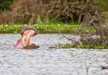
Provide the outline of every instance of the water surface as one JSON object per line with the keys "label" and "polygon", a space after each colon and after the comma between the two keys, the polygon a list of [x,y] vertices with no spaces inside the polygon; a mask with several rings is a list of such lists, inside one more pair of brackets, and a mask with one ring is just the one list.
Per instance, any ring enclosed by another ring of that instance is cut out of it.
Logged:
{"label": "water surface", "polygon": [[[106,48],[106,50],[90,49],[78,49],[72,48],[68,49],[64,49],[48,48],[52,45],[59,43],[64,43],[71,42],[66,39],[61,36],[63,35],[57,34],[41,34],[33,38],[33,42],[41,46],[39,47],[41,48],[29,50],[21,49],[16,49],[14,46],[16,42],[17,39],[19,39],[20,35],[16,34],[0,34],[0,75],[108,75],[108,69],[102,70],[101,66],[106,65],[107,67],[108,63],[108,52]],[[66,35],[69,36],[71,37],[71,35]]]}

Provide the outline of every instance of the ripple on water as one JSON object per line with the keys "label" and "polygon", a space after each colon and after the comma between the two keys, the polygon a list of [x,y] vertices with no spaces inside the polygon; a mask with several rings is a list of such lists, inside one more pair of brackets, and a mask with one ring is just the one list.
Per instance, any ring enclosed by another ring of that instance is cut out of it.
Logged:
{"label": "ripple on water", "polygon": [[[19,37],[19,35],[15,35],[11,34],[7,35],[8,34],[4,35],[0,35],[0,70],[0,75],[35,75],[88,75],[85,73],[86,69],[88,63],[93,63],[89,66],[91,67],[90,72],[92,72],[92,74],[95,70],[92,71],[91,69],[95,67],[92,66],[96,64],[99,66],[98,64],[102,64],[103,62],[107,62],[108,60],[107,61],[108,56],[108,52],[105,52],[97,50],[81,49],[51,49],[47,47],[51,45],[51,44],[55,44],[60,42],[62,43],[66,43],[66,41],[64,41],[64,38],[58,39],[62,36],[61,35],[53,34],[50,35],[42,34],[35,37],[34,36],[33,42],[39,44],[41,47],[38,49],[27,50],[23,49],[16,49],[14,46],[14,45],[16,41]],[[102,71],[100,70],[101,71],[96,71],[99,73]],[[101,74],[96,74],[99,75],[103,75]],[[33,74],[30,73],[32,72]]]}

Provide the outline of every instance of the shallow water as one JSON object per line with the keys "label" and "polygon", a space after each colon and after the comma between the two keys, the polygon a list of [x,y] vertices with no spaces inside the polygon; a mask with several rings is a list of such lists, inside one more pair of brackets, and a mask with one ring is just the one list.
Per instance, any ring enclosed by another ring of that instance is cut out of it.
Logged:
{"label": "shallow water", "polygon": [[[56,34],[41,34],[33,38],[33,42],[41,46],[39,47],[41,48],[29,50],[21,49],[16,49],[14,46],[16,42],[17,39],[19,39],[20,35],[10,34],[0,34],[0,75],[108,75],[108,69],[102,70],[101,66],[106,65],[107,67],[108,63],[108,52],[106,48],[106,50],[90,49],[77,49],[73,48],[69,49],[62,49],[48,48],[52,45],[59,43],[67,43],[71,42],[67,40],[62,37],[62,35]],[[66,35],[69,36],[71,35]]]}

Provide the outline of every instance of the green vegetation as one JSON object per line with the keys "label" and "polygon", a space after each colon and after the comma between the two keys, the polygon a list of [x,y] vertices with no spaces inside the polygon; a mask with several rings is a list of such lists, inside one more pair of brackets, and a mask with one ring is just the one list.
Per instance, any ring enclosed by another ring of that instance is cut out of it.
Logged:
{"label": "green vegetation", "polygon": [[[39,32],[40,33],[75,33],[79,31],[82,32],[94,32],[96,31],[92,28],[90,28],[80,29],[80,24],[76,23],[60,23],[56,22],[58,23],[54,22],[56,23],[42,23],[33,25]],[[0,26],[0,33],[17,33],[21,31],[21,28],[24,26],[21,24],[9,24],[11,25],[7,24],[3,24],[1,25]]]}
{"label": "green vegetation", "polygon": [[35,25],[37,29],[38,29],[40,33],[70,33],[74,32],[78,30],[80,26],[78,23],[72,23],[68,24],[62,23],[50,23],[46,24],[42,23],[41,24]]}
{"label": "green vegetation", "polygon": [[0,0],[0,10],[4,10],[2,11],[9,9],[11,4],[12,4],[14,0]]}
{"label": "green vegetation", "polygon": [[[34,27],[41,33],[60,33],[58,32],[65,33],[71,33],[75,31],[79,28],[79,25],[67,25],[63,24],[65,25],[61,24],[45,24],[47,25],[39,24],[35,24]],[[0,25],[0,33],[16,33],[20,32],[22,27],[24,26],[21,25]]]}
{"label": "green vegetation", "polygon": [[60,44],[53,46],[55,47],[49,47],[52,48],[81,48],[94,49],[108,49],[108,45],[102,44],[96,44],[98,45],[94,44],[87,44],[75,45],[70,44],[66,43],[68,44]]}
{"label": "green vegetation", "polygon": [[16,33],[20,31],[21,29],[21,25],[0,25],[0,33]]}

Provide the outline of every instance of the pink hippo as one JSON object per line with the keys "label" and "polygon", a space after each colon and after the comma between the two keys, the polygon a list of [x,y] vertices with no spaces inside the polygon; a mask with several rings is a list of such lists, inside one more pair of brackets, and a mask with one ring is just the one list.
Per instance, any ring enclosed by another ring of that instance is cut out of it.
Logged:
{"label": "pink hippo", "polygon": [[36,46],[36,45],[32,43],[32,37],[38,34],[38,32],[34,29],[31,27],[27,27],[23,28],[23,29],[20,34],[21,34],[21,38],[18,40],[17,41],[15,46],[17,47],[15,48],[28,48],[26,49],[34,48],[38,48],[40,46]]}

